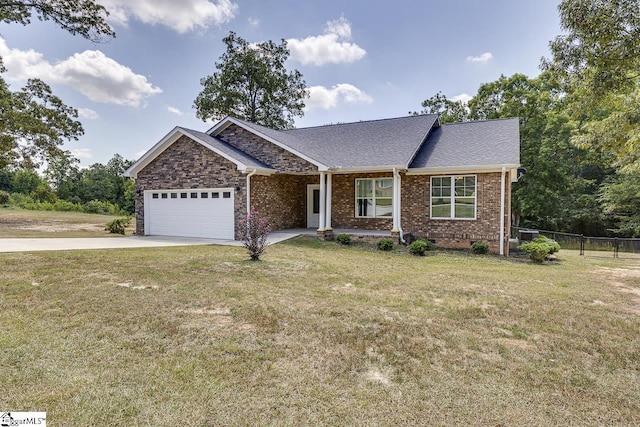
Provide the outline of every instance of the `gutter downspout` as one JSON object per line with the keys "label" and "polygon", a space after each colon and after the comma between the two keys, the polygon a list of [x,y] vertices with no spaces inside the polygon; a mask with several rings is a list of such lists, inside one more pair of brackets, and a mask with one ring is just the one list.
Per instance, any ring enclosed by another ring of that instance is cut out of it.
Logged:
{"label": "gutter downspout", "polygon": [[500,255],[504,257],[504,232],[505,222],[504,218],[505,210],[505,187],[506,167],[503,165],[501,175],[501,192],[500,215]]}
{"label": "gutter downspout", "polygon": [[246,204],[247,216],[249,216],[251,211],[250,200],[250,177],[257,173],[257,169],[253,169],[253,171],[249,173],[246,177],[246,192],[247,190],[246,199]]}
{"label": "gutter downspout", "polygon": [[401,177],[399,173],[396,168],[393,168],[393,173],[396,178],[395,182],[397,182],[396,187],[397,200],[396,205],[396,211],[393,215],[397,215],[397,220],[396,222],[400,240],[402,244],[406,244],[406,241],[403,236],[403,230],[401,224]]}

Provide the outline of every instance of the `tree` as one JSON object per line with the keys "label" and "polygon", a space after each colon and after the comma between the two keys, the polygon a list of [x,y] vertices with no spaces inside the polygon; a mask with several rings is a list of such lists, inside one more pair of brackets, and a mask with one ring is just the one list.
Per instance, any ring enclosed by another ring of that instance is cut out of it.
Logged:
{"label": "tree", "polygon": [[[26,168],[37,168],[43,160],[49,160],[63,153],[58,147],[65,140],[78,139],[83,133],[81,123],[76,120],[78,116],[76,110],[66,105],[57,97],[53,95],[50,86],[38,79],[29,80],[24,88],[13,93],[4,80],[0,77],[0,169],[8,165]],[[112,37],[116,35],[106,21],[108,13],[104,7],[91,0],[33,0],[29,1],[9,0],[0,0],[0,22],[28,25],[34,16],[41,20],[50,20],[73,35],[78,35],[98,43],[104,37]],[[0,73],[5,70],[0,56]]]}
{"label": "tree", "polygon": [[615,232],[619,235],[625,237],[640,237],[640,173],[622,173],[611,177],[609,181],[602,186],[601,198],[604,214],[610,217],[616,225]]}
{"label": "tree", "polygon": [[303,116],[304,101],[308,96],[305,83],[299,70],[288,72],[285,67],[285,62],[290,55],[285,39],[278,45],[271,41],[251,44],[231,31],[223,40],[226,45],[226,51],[215,65],[217,71],[201,79],[203,89],[194,101],[194,107],[197,111],[196,115],[203,120],[212,119],[218,120],[228,115],[232,115],[242,119],[276,129],[285,129],[293,127],[295,116]]}
{"label": "tree", "polygon": [[[76,158],[68,151],[63,151],[60,155],[50,159],[44,172],[44,175],[60,199],[72,201],[70,200],[76,195],[77,182],[79,181],[81,173],[79,166],[80,161]],[[74,200],[73,201],[79,201],[79,198]]]}
{"label": "tree", "polygon": [[106,201],[119,206],[122,209],[132,213],[134,206],[134,182],[124,176],[124,171],[135,161],[125,160],[120,154],[116,154],[105,164],[96,163],[85,169],[80,170],[78,174],[71,174],[70,177],[74,181],[66,185],[73,190],[67,198],[68,200],[86,203],[92,200]]}
{"label": "tree", "polygon": [[449,100],[442,92],[438,92],[437,94],[425,100],[420,103],[424,110],[411,112],[409,113],[413,115],[430,114],[438,114],[442,124],[466,121],[470,120],[468,106],[464,102],[459,100],[457,101]]}
{"label": "tree", "polygon": [[543,67],[555,73],[563,82],[567,91],[567,99],[574,119],[579,125],[579,130],[574,139],[575,143],[588,147],[599,147],[615,154],[616,165],[626,169],[640,169],[640,118],[637,112],[640,108],[640,16],[640,0],[563,0],[559,6],[561,25],[566,34],[559,36],[551,43],[552,59],[543,61]]}
{"label": "tree", "polygon": [[78,118],[77,110],[66,105],[57,97],[53,95],[50,87],[41,80],[31,79],[23,89],[15,92],[9,91],[4,81],[0,78],[0,137],[0,169],[10,165],[31,169],[39,167],[42,161],[58,157],[62,152],[58,146],[63,143],[63,139],[76,140],[84,133],[81,123],[74,119]]}
{"label": "tree", "polygon": [[38,19],[43,21],[50,20],[73,35],[79,35],[96,43],[102,41],[103,36],[114,37],[115,33],[106,21],[109,12],[101,5],[91,0],[32,0],[28,1],[12,0],[0,0],[0,22],[11,23],[29,24],[34,13]]}

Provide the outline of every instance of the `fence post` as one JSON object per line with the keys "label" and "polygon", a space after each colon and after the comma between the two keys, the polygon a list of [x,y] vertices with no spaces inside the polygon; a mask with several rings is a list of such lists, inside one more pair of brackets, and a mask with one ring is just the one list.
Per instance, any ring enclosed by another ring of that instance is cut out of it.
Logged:
{"label": "fence post", "polygon": [[584,236],[582,233],[580,236],[580,256],[584,256]]}
{"label": "fence post", "polygon": [[617,237],[615,238],[614,239],[614,258],[618,258],[619,242]]}

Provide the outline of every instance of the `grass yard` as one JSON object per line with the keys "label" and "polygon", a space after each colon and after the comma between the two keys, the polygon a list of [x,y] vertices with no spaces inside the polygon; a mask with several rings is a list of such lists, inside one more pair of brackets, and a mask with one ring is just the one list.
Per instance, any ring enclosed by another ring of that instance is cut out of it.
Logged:
{"label": "grass yard", "polygon": [[[49,237],[53,238],[70,237],[107,237],[120,236],[104,230],[107,223],[119,217],[118,216],[72,212],[40,211],[28,210],[12,207],[6,208],[0,207],[0,238],[32,238]],[[133,232],[134,226],[133,220],[127,231],[129,235]]]}
{"label": "grass yard", "polygon": [[540,266],[521,261],[443,251],[422,258],[346,246],[300,238],[271,247],[261,262],[250,262],[242,248],[211,246],[121,250],[46,252],[0,254],[0,410],[46,411],[50,425],[193,425],[632,425],[640,423],[640,259],[581,258],[574,252],[561,251],[556,264]]}

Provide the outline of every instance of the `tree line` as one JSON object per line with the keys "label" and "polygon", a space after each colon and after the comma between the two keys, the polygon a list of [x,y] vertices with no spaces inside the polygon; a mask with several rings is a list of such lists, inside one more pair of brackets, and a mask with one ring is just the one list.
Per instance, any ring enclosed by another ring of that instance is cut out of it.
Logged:
{"label": "tree line", "polygon": [[[453,101],[439,92],[422,102],[422,109],[413,114],[438,113],[442,123],[515,117],[520,119],[521,143],[521,162],[528,172],[513,188],[513,225],[594,235],[640,236],[640,16],[640,0],[562,0],[558,7],[563,34],[550,41],[551,57],[542,59],[540,75],[532,78],[518,73],[483,84],[469,102]],[[29,197],[54,198],[80,204],[100,200],[133,211],[133,185],[121,176],[129,162],[117,155],[105,165],[96,164],[86,169],[78,168],[77,160],[60,148],[64,140],[77,140],[84,132],[76,110],[66,105],[39,79],[30,80],[25,87],[14,92],[0,76],[0,188],[29,193]],[[204,120],[231,115],[277,129],[292,128],[294,117],[303,115],[304,101],[309,95],[299,70],[288,71],[284,64],[290,54],[284,39],[279,45],[271,41],[253,44],[231,32],[224,40],[226,51],[215,64],[215,72],[201,80],[203,90],[193,102],[197,117]],[[92,0],[0,1],[0,22],[27,25],[33,17],[54,22],[64,30],[94,41],[116,36],[106,21],[107,10]],[[43,178],[33,171],[46,166]],[[0,57],[0,73],[4,71]]]}
{"label": "tree line", "polygon": [[51,159],[42,173],[29,169],[0,169],[0,202],[13,204],[30,209],[77,211],[109,214],[134,214],[135,183],[123,174],[134,162],[116,154],[105,164],[95,163],[85,168],[79,167],[79,161],[68,152],[64,152],[60,155]]}

